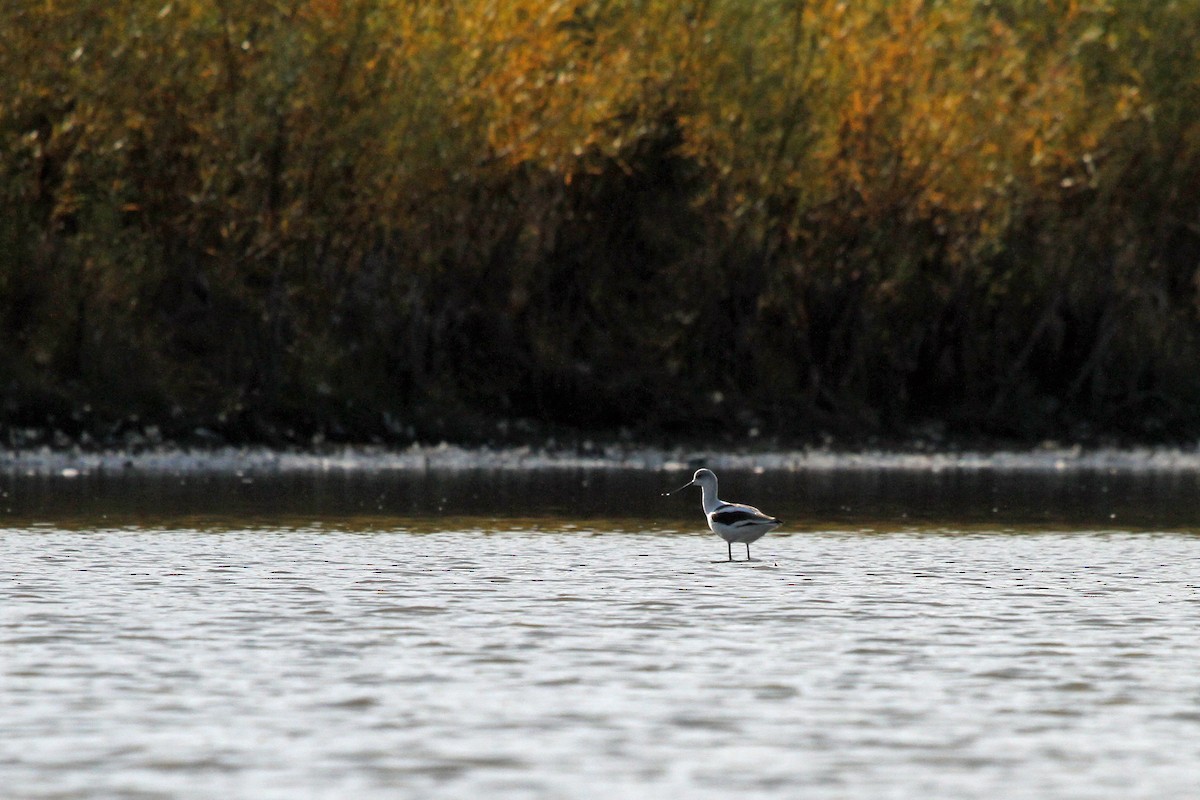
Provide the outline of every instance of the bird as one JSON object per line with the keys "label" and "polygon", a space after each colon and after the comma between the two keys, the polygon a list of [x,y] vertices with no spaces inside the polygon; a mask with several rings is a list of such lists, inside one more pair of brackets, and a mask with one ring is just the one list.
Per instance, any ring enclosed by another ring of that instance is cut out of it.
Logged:
{"label": "bird", "polygon": [[757,508],[747,505],[724,502],[718,499],[717,492],[718,481],[715,473],[708,469],[702,468],[696,471],[691,481],[678,489],[662,494],[667,496],[697,484],[702,488],[702,504],[710,529],[727,542],[728,560],[732,562],[732,543],[737,542],[746,544],[747,561],[751,561],[749,544],[756,541],[768,532],[783,524],[782,520],[765,514]]}

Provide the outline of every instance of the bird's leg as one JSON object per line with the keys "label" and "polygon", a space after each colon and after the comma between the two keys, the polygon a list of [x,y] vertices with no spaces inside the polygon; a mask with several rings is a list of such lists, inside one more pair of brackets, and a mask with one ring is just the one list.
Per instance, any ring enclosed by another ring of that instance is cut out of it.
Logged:
{"label": "bird's leg", "polygon": [[728,559],[731,563],[733,561],[732,556],[731,546],[731,542],[727,542]]}
{"label": "bird's leg", "polygon": [[746,543],[747,561],[751,561],[750,555],[749,544],[748,542]]}

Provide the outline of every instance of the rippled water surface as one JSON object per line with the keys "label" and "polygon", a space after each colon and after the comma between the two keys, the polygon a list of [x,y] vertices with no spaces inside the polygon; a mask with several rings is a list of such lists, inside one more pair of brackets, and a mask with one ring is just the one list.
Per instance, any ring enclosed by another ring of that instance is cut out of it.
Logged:
{"label": "rippled water surface", "polygon": [[7,506],[0,520],[0,792],[6,798],[782,797],[877,798],[1191,798],[1200,783],[1200,538],[1184,523],[1191,501],[1178,484],[1112,482],[1093,476],[1051,486],[1042,478],[1009,484],[979,477],[970,488],[913,476],[800,486],[797,478],[738,475],[725,493],[785,517],[790,524],[753,545],[753,562],[724,563],[725,544],[703,531],[696,496],[659,498],[676,476],[558,476],[552,479],[479,476],[357,484],[223,480],[182,488],[152,483],[0,480]]}

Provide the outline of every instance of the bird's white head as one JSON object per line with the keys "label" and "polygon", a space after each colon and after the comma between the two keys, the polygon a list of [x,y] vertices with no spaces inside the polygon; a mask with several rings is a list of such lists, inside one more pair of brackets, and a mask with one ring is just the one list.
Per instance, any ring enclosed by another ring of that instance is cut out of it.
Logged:
{"label": "bird's white head", "polygon": [[688,483],[671,492],[665,492],[663,496],[668,496],[683,489],[694,485],[698,485],[706,489],[710,489],[714,494],[717,483],[717,477],[710,469],[702,468],[696,471],[692,480]]}

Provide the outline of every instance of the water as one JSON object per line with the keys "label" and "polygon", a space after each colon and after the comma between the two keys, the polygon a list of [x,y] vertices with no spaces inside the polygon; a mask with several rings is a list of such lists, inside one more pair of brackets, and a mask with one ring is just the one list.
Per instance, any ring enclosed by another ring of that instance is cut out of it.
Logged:
{"label": "water", "polygon": [[1189,522],[1195,480],[1186,476],[827,476],[731,475],[722,490],[793,521],[752,546],[754,562],[724,563],[725,543],[701,531],[697,496],[657,498],[678,476],[588,473],[309,477],[0,479],[0,794],[6,798],[424,798],[428,797],[1191,798],[1200,784],[1200,540]]}

